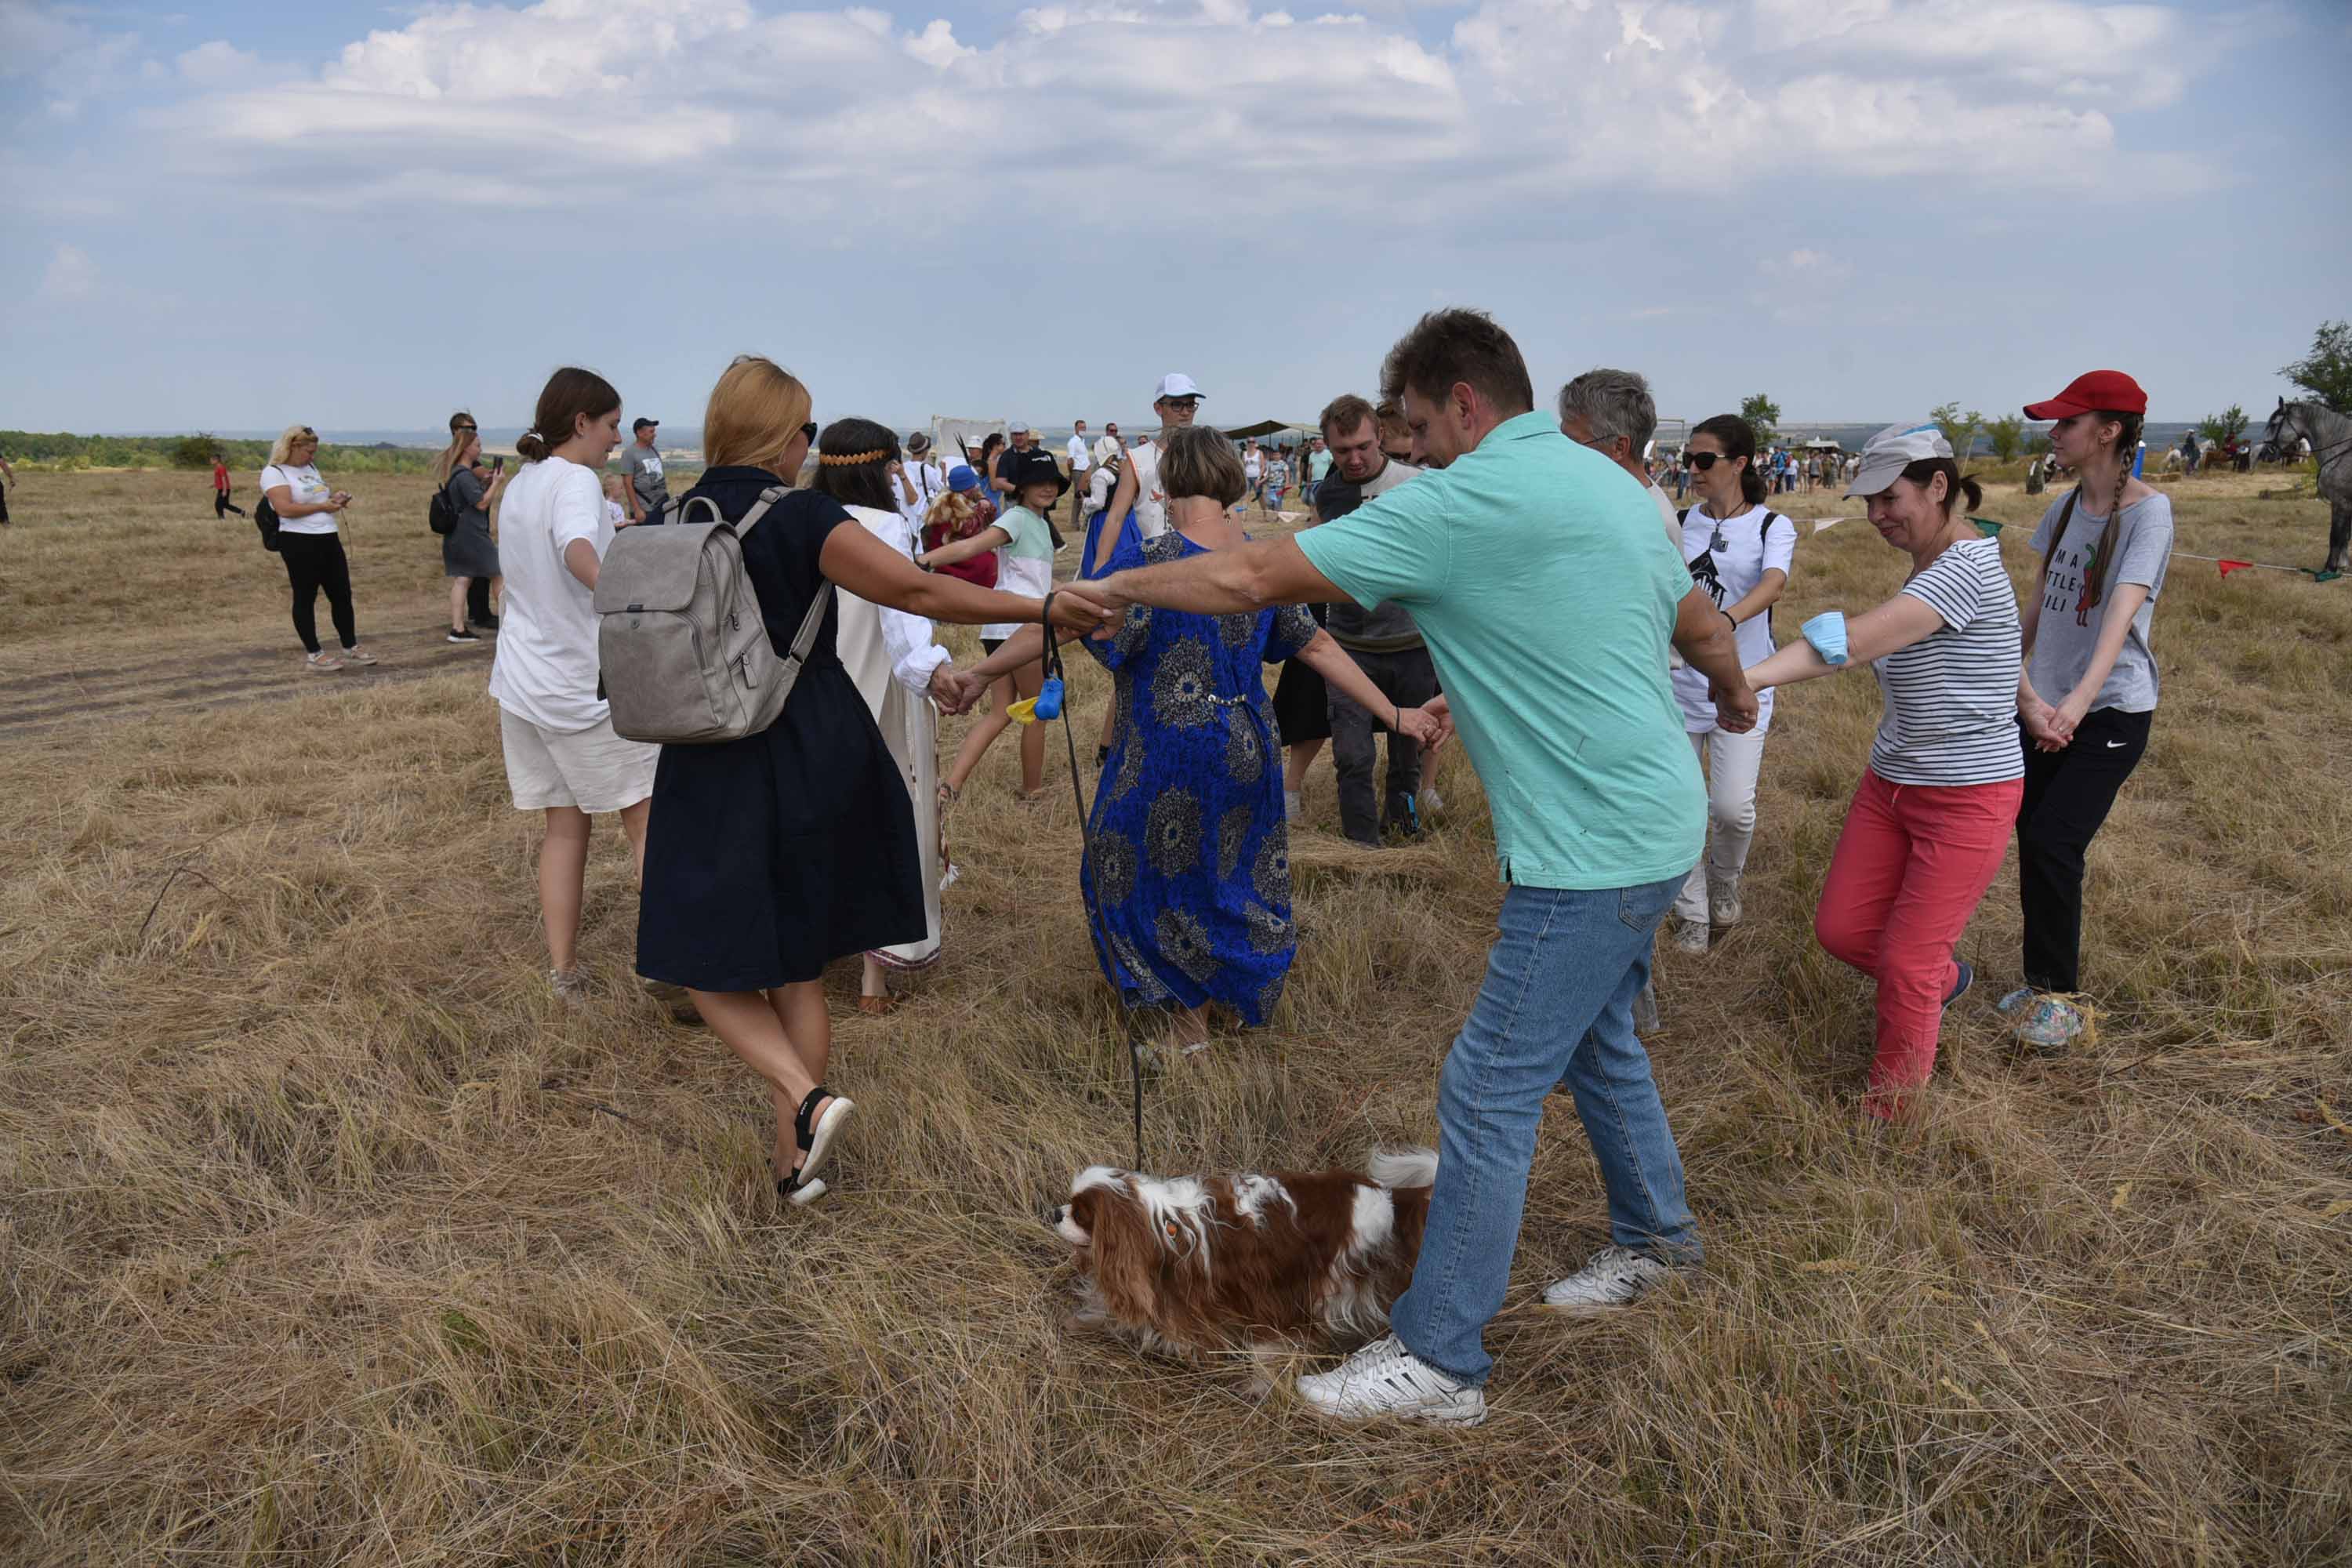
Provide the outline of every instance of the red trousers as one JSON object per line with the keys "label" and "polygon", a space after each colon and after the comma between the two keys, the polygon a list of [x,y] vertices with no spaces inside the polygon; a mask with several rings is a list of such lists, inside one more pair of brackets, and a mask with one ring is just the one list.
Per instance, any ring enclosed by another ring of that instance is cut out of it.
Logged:
{"label": "red trousers", "polygon": [[1867,769],[1849,809],[1816,910],[1815,937],[1829,953],[1876,980],[1876,1056],[1868,1080],[1874,1097],[1925,1084],[1933,1068],[1944,1005],[1958,979],[1953,949],[2002,861],[2021,799],[2022,780],[1945,787],[1894,784]]}

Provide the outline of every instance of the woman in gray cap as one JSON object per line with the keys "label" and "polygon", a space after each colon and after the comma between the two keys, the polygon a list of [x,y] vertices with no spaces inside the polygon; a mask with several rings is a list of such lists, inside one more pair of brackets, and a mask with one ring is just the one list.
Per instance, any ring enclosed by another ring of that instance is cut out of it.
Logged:
{"label": "woman in gray cap", "polygon": [[2020,616],[1997,540],[1979,535],[1958,503],[1981,504],[1980,486],[1959,473],[1950,444],[1933,422],[1888,426],[1872,438],[1846,495],[1867,498],[1869,519],[1885,541],[1912,558],[1912,571],[1898,595],[1851,621],[1835,610],[1804,623],[1803,636],[1746,671],[1759,692],[1867,664],[1875,669],[1885,700],[1881,724],[1836,847],[1816,910],[1815,935],[1828,952],[1876,979],[1876,1047],[1864,1107],[1882,1120],[1900,1113],[1906,1094],[1927,1082],[1936,1058],[1942,1011],[1972,984],[1973,969],[1953,956],[1957,942],[2003,858],[2022,791],[2023,760],[2015,715],[2021,661]]}

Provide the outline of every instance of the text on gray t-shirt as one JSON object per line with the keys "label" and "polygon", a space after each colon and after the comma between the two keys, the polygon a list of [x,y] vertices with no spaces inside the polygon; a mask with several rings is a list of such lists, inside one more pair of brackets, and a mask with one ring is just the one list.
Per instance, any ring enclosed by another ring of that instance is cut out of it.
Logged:
{"label": "text on gray t-shirt", "polygon": [[[2045,702],[2059,704],[2076,688],[2088,669],[2105,616],[2099,599],[2084,605],[2084,567],[2095,550],[2107,520],[2105,514],[2093,514],[2079,499],[2056,551],[2049,548],[2065,503],[2063,498],[2048,509],[2031,542],[2037,556],[2048,553],[2041,584],[2041,605],[2030,670],[2032,684]],[[2112,565],[2104,574],[2101,599],[2119,584],[2141,584],[2147,589],[2116,661],[2090,708],[2149,712],[2157,706],[2159,681],[2148,638],[2154,606],[2164,584],[2175,531],[2168,496],[2158,492],[2124,508]]]}

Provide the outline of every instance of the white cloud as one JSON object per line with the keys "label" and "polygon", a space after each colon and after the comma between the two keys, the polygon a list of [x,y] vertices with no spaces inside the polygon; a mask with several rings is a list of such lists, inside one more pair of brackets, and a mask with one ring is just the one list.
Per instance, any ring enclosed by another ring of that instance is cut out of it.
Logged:
{"label": "white cloud", "polygon": [[42,300],[67,304],[86,300],[94,292],[97,280],[96,268],[85,252],[73,245],[61,243],[56,248],[45,269],[39,291]]}
{"label": "white cloud", "polygon": [[[1369,156],[1391,180],[1413,185],[1432,222],[1635,184],[1675,194],[1730,192],[1782,174],[1816,182],[1930,174],[1959,185],[1979,177],[2080,191],[2114,187],[2124,147],[2111,114],[2177,94],[2181,23],[2165,9],[2043,0],[1481,0],[1433,47],[1389,18],[1250,11],[1250,0],[1078,0],[1021,11],[1003,37],[970,43],[944,18],[903,23],[875,7],[774,12],[775,0],[545,0],[521,6],[430,1],[403,26],[371,31],[318,70],[257,88],[251,57],[219,40],[180,57],[181,76],[209,91],[152,111],[163,161],[299,182],[347,206],[396,194],[484,202],[494,186],[475,173],[579,164],[653,182],[652,196],[688,205],[713,190],[864,226],[882,216],[864,194],[881,167],[900,195],[953,196],[954,169],[982,146],[1021,177],[1046,181],[1075,160],[1150,189],[1136,222],[1226,206],[1238,177],[1303,175],[1316,199],[1340,202]],[[585,205],[607,199],[593,179],[539,181],[537,205]]]}
{"label": "white cloud", "polygon": [[175,62],[180,74],[190,81],[206,85],[226,84],[250,79],[258,65],[257,58],[224,40],[214,39],[179,55]]}

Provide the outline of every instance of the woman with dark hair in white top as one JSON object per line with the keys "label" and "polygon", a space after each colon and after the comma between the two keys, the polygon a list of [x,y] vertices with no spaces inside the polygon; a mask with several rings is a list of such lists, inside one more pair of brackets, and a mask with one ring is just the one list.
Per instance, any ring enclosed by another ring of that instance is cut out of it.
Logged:
{"label": "woman with dark hair in white top", "polygon": [[[1774,651],[1769,612],[1786,588],[1792,562],[1796,525],[1766,505],[1764,479],[1754,469],[1755,440],[1752,426],[1735,414],[1703,420],[1691,433],[1687,449],[1696,470],[1697,504],[1677,514],[1679,545],[1695,582],[1732,625],[1744,665],[1759,664]],[[1706,677],[1686,666],[1674,671],[1673,685],[1685,726],[1707,777],[1710,811],[1707,851],[1688,879],[1675,907],[1676,945],[1685,952],[1706,952],[1711,937],[1738,923],[1741,917],[1740,882],[1755,831],[1757,783],[1774,703],[1770,690],[1759,691],[1759,715],[1754,728],[1741,734],[1720,729]]]}
{"label": "woman with dark hair in white top", "polygon": [[1830,953],[1876,979],[1876,1050],[1864,1106],[1873,1117],[1892,1118],[1933,1070],[1943,1010],[1972,984],[1972,967],[1954,960],[1954,948],[2000,863],[2015,822],[2024,771],[2015,713],[2021,662],[2019,613],[1997,541],[1979,534],[1958,502],[1981,504],[1978,482],[1962,476],[1937,426],[1892,426],[1872,438],[1847,495],[1868,497],[1870,520],[1887,542],[1909,555],[1914,568],[1899,594],[1851,622],[1833,610],[1805,623],[1802,636],[1746,672],[1758,691],[1870,664],[1885,691],[1885,713],[1831,863],[1816,913],[1816,937]]}

